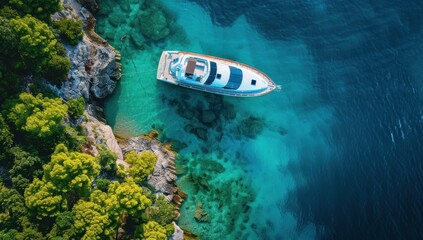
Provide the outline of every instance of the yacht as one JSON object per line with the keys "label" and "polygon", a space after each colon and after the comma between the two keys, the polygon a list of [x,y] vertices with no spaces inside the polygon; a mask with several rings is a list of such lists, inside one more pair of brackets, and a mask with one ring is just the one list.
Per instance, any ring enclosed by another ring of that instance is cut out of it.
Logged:
{"label": "yacht", "polygon": [[261,96],[276,90],[281,90],[280,86],[275,84],[267,75],[255,68],[238,62],[212,56],[188,52],[176,51],[163,51],[161,55],[157,71],[157,78],[158,80],[184,87],[211,93],[230,96],[241,97],[248,97]]}

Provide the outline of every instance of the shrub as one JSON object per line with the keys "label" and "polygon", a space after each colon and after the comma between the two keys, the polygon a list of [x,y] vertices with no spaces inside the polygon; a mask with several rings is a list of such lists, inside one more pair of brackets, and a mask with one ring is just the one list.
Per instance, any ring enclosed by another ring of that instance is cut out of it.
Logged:
{"label": "shrub", "polygon": [[47,64],[46,69],[43,73],[43,76],[54,85],[59,87],[66,78],[71,66],[70,67],[70,62],[68,58],[57,55],[53,55],[51,59],[49,60]]}
{"label": "shrub", "polygon": [[67,101],[66,104],[68,107],[68,113],[69,115],[72,119],[76,119],[84,113],[84,102],[85,102],[83,97],[80,97],[76,99],[72,98]]}
{"label": "shrub", "polygon": [[71,45],[77,45],[79,40],[82,40],[83,35],[82,28],[82,22],[79,20],[77,20],[64,18],[60,20],[53,23],[54,26],[59,32],[61,38],[65,41]]}
{"label": "shrub", "polygon": [[153,153],[149,151],[145,151],[139,154],[134,151],[132,151],[125,154],[126,161],[131,165],[128,170],[127,170],[129,174],[136,182],[140,182],[146,179],[148,175],[149,175],[154,172],[154,167],[155,165],[157,160],[157,156]]}

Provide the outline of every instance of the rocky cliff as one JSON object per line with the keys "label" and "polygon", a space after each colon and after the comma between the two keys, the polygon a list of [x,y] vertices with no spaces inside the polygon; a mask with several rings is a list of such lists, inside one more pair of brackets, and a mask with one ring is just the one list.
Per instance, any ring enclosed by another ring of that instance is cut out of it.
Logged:
{"label": "rocky cliff", "polygon": [[[174,159],[176,154],[170,150],[165,148],[160,142],[153,137],[136,137],[124,140],[119,143],[114,135],[112,130],[98,114],[101,110],[96,104],[98,100],[104,98],[112,93],[121,77],[121,71],[120,54],[94,31],[96,20],[90,11],[94,12],[98,10],[99,6],[97,0],[62,0],[63,10],[54,15],[53,19],[58,20],[62,18],[72,18],[82,20],[85,34],[82,41],[79,42],[77,46],[65,46],[69,57],[71,61],[71,69],[68,76],[68,80],[64,82],[59,90],[59,95],[66,100],[73,98],[84,97],[86,103],[86,117],[87,121],[80,123],[85,127],[87,138],[94,143],[90,148],[85,150],[94,155],[98,154],[97,146],[105,146],[117,155],[117,164],[123,164],[126,168],[128,165],[124,160],[124,153],[133,150],[140,152],[148,150],[153,152],[159,157],[153,173],[148,180],[149,185],[154,188],[157,194],[162,194],[171,202],[175,204],[175,210],[179,212],[179,207],[186,195],[186,194],[175,186],[176,179]],[[170,239],[179,240],[184,240],[184,233],[174,222],[175,228],[175,232]]]}
{"label": "rocky cliff", "polygon": [[[111,94],[115,88],[118,80],[121,78],[121,71],[120,54],[103,39],[94,32],[95,25],[96,21],[93,15],[88,10],[75,0],[62,0],[63,10],[54,15],[53,19],[58,20],[62,18],[72,18],[82,20],[85,34],[82,41],[75,46],[66,46],[67,51],[71,62],[71,69],[68,75],[68,80],[63,82],[59,92],[60,96],[66,100],[72,97],[77,98],[83,96],[87,102],[94,102],[98,99],[102,99]],[[84,2],[91,2],[89,1],[81,1]]]}

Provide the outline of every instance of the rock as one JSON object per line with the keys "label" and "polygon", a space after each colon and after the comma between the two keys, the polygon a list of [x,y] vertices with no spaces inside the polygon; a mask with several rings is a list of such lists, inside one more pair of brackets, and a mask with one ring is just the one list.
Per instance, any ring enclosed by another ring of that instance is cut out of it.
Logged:
{"label": "rock", "polygon": [[264,130],[264,127],[265,125],[262,119],[256,117],[250,116],[242,120],[238,126],[238,130],[241,134],[246,136],[250,138],[254,138]]}
{"label": "rock", "polygon": [[108,17],[108,21],[113,27],[117,27],[121,24],[122,20],[120,16],[113,14]]}
{"label": "rock", "polygon": [[177,111],[178,115],[179,115],[184,118],[190,120],[192,120],[195,116],[195,112],[190,109],[186,107],[180,106],[178,106]]}
{"label": "rock", "polygon": [[216,115],[213,111],[207,110],[203,110],[202,113],[201,122],[205,124],[209,124],[215,121],[216,119]]}
{"label": "rock", "polygon": [[145,47],[144,40],[140,34],[135,33],[131,33],[130,37],[131,41],[134,45],[136,48],[140,49],[144,49]]}
{"label": "rock", "polygon": [[224,102],[223,104],[222,115],[227,119],[231,120],[235,119],[236,115],[236,112],[233,104],[228,103]]}
{"label": "rock", "polygon": [[83,6],[88,9],[91,13],[96,13],[100,8],[99,3],[98,5],[98,0],[78,0],[78,2],[80,2],[82,6]]}
{"label": "rock", "polygon": [[[82,123],[82,126],[85,127],[86,131],[87,138],[89,138],[93,140],[95,144],[100,146],[104,144],[104,145],[117,155],[117,164],[122,164],[126,167],[129,165],[123,161],[123,154],[121,149],[119,146],[111,128],[111,127],[99,121],[91,115],[86,114],[89,121]],[[95,156],[98,154],[98,151],[95,149],[91,149]]]}
{"label": "rock", "polygon": [[168,27],[168,22],[167,15],[161,9],[156,6],[151,6],[143,11],[138,17],[140,30],[143,35],[148,38],[154,41],[162,39],[166,37],[170,34],[170,30]]}
{"label": "rock", "polygon": [[[92,14],[78,2],[75,0],[63,0],[63,10],[53,15],[53,20],[58,20],[64,18],[74,18],[82,21],[85,31],[83,40],[79,42],[77,46],[65,46],[67,51],[68,56],[71,62],[71,69],[68,75],[68,81],[64,81],[59,91],[59,96],[66,100],[70,98],[77,98],[81,96],[85,98],[86,102],[90,102],[94,98],[102,99],[111,94],[115,88],[117,82],[121,76],[121,64],[116,57],[118,52],[103,39],[94,32],[95,24],[96,21]],[[96,0],[86,1],[80,1],[93,7]]]}
{"label": "rock", "polygon": [[188,133],[193,133],[194,129],[194,126],[190,124],[188,124],[184,126],[184,130]]}
{"label": "rock", "polygon": [[205,142],[207,139],[207,129],[203,128],[195,128],[194,130],[194,134],[200,139],[204,140]]}
{"label": "rock", "polygon": [[184,142],[174,139],[169,139],[169,140],[171,143],[171,149],[178,152],[179,151],[187,147],[189,145]]}
{"label": "rock", "polygon": [[155,193],[163,194],[168,199],[173,199],[173,197],[177,191],[177,188],[175,182],[177,178],[175,171],[175,166],[174,162],[175,158],[175,153],[165,148],[164,145],[157,140],[153,138],[146,137],[140,136],[142,137],[135,137],[127,139],[123,141],[119,142],[121,148],[124,153],[131,151],[141,152],[149,150],[153,152],[157,157],[157,161],[153,173],[149,176],[147,180],[149,185],[153,188]]}
{"label": "rock", "polygon": [[175,231],[174,232],[170,237],[169,239],[172,240],[184,240],[184,232],[174,221],[173,223]]}
{"label": "rock", "polygon": [[188,197],[187,193],[185,193],[182,189],[178,188],[177,192],[177,196],[178,194],[182,199],[186,199]]}
{"label": "rock", "polygon": [[198,203],[195,210],[194,215],[195,220],[197,220],[199,222],[208,222],[210,221],[210,217],[208,216],[208,212],[206,210],[202,209],[202,203]]}

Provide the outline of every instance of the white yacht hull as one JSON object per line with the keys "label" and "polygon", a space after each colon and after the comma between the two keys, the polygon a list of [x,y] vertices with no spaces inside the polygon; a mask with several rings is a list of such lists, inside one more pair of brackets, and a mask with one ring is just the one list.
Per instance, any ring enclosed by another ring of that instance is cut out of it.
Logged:
{"label": "white yacht hull", "polygon": [[264,95],[280,88],[280,86],[276,85],[266,74],[250,66],[233,61],[212,56],[188,52],[174,51],[163,51],[161,55],[157,71],[157,79],[161,81],[188,88],[211,93],[229,96],[240,97],[251,97]]}

